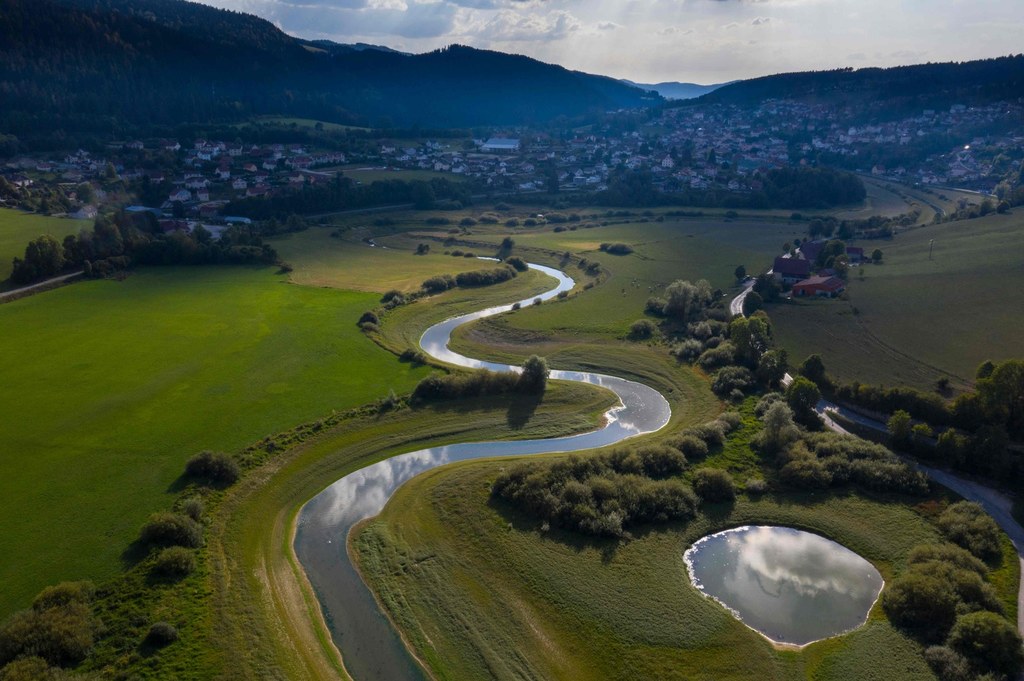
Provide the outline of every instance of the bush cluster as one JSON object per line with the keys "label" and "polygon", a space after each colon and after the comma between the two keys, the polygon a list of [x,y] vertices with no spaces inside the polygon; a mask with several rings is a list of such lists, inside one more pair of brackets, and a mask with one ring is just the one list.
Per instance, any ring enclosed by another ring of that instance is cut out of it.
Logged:
{"label": "bush cluster", "polygon": [[194,570],[196,564],[194,552],[182,546],[172,546],[162,550],[158,555],[154,563],[153,570],[156,575],[166,578],[175,579],[186,576]]}
{"label": "bush cluster", "polygon": [[202,545],[202,531],[201,526],[189,517],[181,514],[168,512],[159,512],[151,515],[149,519],[142,529],[140,537],[143,542],[147,544],[166,547],[175,546],[196,548]]}
{"label": "bush cluster", "polygon": [[910,551],[906,570],[887,587],[882,599],[883,608],[893,624],[927,643],[945,643],[926,649],[926,660],[941,681],[970,681],[984,674],[1006,675],[1011,679],[1020,671],[1024,658],[1021,639],[1015,628],[1002,614],[1002,607],[992,587],[986,580],[988,570],[984,563],[960,547],[944,543],[943,545],[919,545]]}
{"label": "bush cluster", "polygon": [[479,397],[514,393],[525,394],[540,394],[545,391],[549,370],[544,359],[533,355],[524,363],[522,372],[518,374],[510,372],[497,372],[482,370],[470,373],[445,375],[437,373],[431,374],[418,383],[412,394],[413,402],[426,402],[468,397]]}
{"label": "bush cluster", "polygon": [[673,447],[652,447],[630,450],[620,449],[608,454],[584,458],[573,456],[555,463],[520,463],[499,475],[492,488],[492,495],[512,503],[521,510],[559,527],[592,535],[610,537],[626,537],[628,528],[636,524],[690,519],[695,515],[698,501],[693,491],[675,477],[686,467],[685,457]]}
{"label": "bush cluster", "polygon": [[17,612],[0,626],[0,668],[19,658],[40,658],[50,665],[61,666],[72,666],[84,660],[93,647],[101,623],[92,615],[91,604],[96,590],[90,582],[65,582],[45,589],[38,595],[29,609]]}
{"label": "bush cluster", "polygon": [[599,250],[615,255],[627,255],[633,253],[634,249],[629,245],[622,243],[600,243]]}
{"label": "bush cluster", "polygon": [[217,452],[203,451],[192,457],[186,464],[186,474],[191,478],[208,483],[220,485],[230,485],[237,481],[241,474],[240,467],[232,457],[224,453]]}
{"label": "bush cluster", "polygon": [[1001,554],[1000,531],[996,523],[978,503],[962,501],[951,505],[941,514],[937,521],[939,528],[951,541],[968,550],[972,554],[983,560],[997,559]]}
{"label": "bush cluster", "polygon": [[448,274],[433,276],[424,281],[421,286],[429,294],[441,293],[455,287],[475,287],[491,285],[507,281],[517,276],[517,271],[513,267],[504,266],[492,269],[463,272],[455,276]]}

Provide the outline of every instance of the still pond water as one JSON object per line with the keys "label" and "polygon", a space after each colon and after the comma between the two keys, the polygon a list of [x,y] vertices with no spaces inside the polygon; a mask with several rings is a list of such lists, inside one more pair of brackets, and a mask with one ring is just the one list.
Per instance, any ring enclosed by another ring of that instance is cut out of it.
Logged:
{"label": "still pond water", "polygon": [[800,646],[855,629],[864,623],[883,586],[883,579],[877,570],[863,558],[837,543],[817,535],[786,527],[746,526],[706,536],[684,553],[691,580],[697,588],[723,605],[745,624],[774,642]]}

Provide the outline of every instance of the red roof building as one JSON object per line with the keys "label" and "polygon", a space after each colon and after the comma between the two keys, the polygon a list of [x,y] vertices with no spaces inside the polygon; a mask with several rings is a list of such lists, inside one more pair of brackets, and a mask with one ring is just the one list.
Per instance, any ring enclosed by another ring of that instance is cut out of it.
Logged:
{"label": "red roof building", "polygon": [[792,283],[800,281],[807,278],[810,273],[810,262],[806,260],[798,258],[787,258],[779,256],[775,258],[773,265],[773,272],[777,278],[787,283]]}
{"label": "red roof building", "polygon": [[845,289],[845,282],[837,277],[831,277],[815,276],[804,280],[794,285],[792,291],[792,296],[813,296],[834,297],[842,293]]}

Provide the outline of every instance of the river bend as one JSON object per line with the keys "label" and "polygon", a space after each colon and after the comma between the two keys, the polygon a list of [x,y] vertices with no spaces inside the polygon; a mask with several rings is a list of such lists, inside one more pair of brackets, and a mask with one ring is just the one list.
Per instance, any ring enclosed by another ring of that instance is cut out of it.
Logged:
{"label": "river bend", "polygon": [[[608,375],[586,372],[551,370],[551,379],[591,383],[613,391],[621,403],[607,412],[604,427],[588,433],[549,439],[452,444],[404,453],[379,462],[345,476],[313,498],[300,511],[294,545],[295,552],[314,589],[335,645],[340,650],[346,669],[355,681],[387,681],[418,680],[427,678],[376,603],[373,596],[356,571],[347,551],[347,537],[352,527],[361,520],[379,514],[394,491],[407,480],[430,469],[451,462],[489,457],[577,451],[610,445],[632,437],[659,430],[667,424],[672,412],[666,399],[655,390],[643,384]],[[419,341],[424,352],[440,361],[459,366],[505,372],[520,371],[519,367],[482,361],[455,353],[447,347],[453,330],[464,324],[512,310],[513,303],[447,319],[427,329]],[[528,267],[557,279],[557,286],[537,297],[545,301],[573,288],[574,280],[557,269],[532,264]],[[518,302],[522,307],[533,303],[535,297]]]}

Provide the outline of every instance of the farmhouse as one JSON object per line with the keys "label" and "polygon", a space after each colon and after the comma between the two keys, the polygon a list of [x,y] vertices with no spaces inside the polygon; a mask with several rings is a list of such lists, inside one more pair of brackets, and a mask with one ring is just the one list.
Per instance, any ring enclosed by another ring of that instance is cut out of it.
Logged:
{"label": "farmhouse", "polygon": [[810,261],[797,258],[787,258],[779,256],[775,258],[773,266],[773,271],[775,278],[789,284],[795,283],[805,279],[810,275]]}
{"label": "farmhouse", "polygon": [[845,282],[837,277],[831,276],[814,276],[799,282],[792,287],[792,296],[811,296],[834,297],[842,293],[845,289]]}

